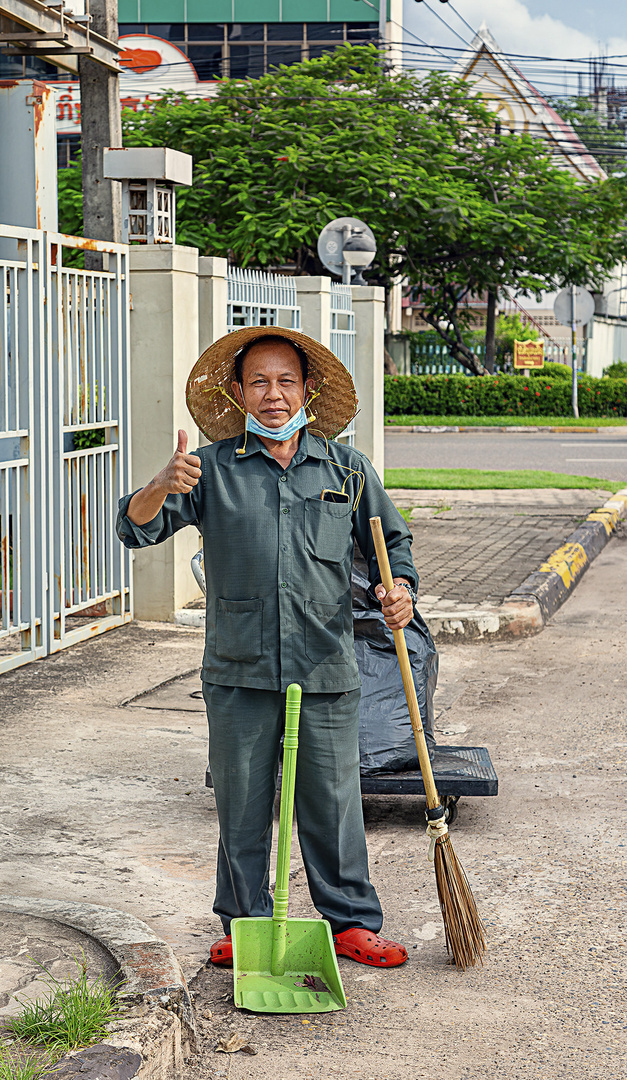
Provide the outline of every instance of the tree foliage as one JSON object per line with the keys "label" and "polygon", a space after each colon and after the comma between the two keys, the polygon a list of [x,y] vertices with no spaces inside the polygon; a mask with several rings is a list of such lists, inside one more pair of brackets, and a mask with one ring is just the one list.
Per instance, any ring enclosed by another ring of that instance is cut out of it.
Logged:
{"label": "tree foliage", "polygon": [[[468,297],[499,289],[534,292],[568,283],[598,284],[627,251],[627,234],[623,220],[626,185],[618,179],[582,186],[554,163],[539,141],[516,135],[494,136],[494,117],[466,84],[440,74],[384,73],[376,48],[346,46],[325,57],[282,68],[255,80],[223,80],[216,96],[207,102],[166,94],[149,112],[124,114],[125,145],[167,145],[194,155],[193,188],[177,190],[177,242],[196,245],[203,254],[224,255],[240,265],[263,267],[292,263],[297,273],[320,271],[315,245],[321,228],[332,218],[351,214],[368,221],[379,247],[370,278],[385,285],[404,276],[421,295],[426,319],[447,344],[451,355],[476,373],[483,374],[482,364],[463,341],[469,318]],[[65,203],[72,212],[77,206],[66,192]]]}

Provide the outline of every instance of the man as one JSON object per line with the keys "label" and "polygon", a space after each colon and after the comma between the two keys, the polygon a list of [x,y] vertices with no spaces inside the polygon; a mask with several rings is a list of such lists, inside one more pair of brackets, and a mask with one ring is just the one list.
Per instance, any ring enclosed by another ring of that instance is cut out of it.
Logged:
{"label": "man", "polygon": [[407,960],[405,947],[378,937],[383,912],[369,878],[360,791],[358,735],[359,676],[353,647],[350,573],[355,539],[369,564],[371,581],[380,581],[368,518],[381,516],[396,586],[388,594],[380,583],[375,587],[389,628],[401,629],[411,621],[418,579],[411,558],[409,530],[389,499],[368,459],[358,451],[327,439],[345,428],[358,404],[352,382],[343,364],[319,343],[296,331],[254,327],[228,335],[207,349],[189,376],[187,399],[193,417],[213,444],[187,454],[187,434],[180,429],[175,455],[146,487],[121,500],[117,534],[129,548],[162,542],[185,525],[195,525],[203,534],[207,598],[206,639],[202,676],[209,728],[209,755],[220,828],[215,910],[227,935],[210,948],[213,963],[232,963],[230,924],[232,918],[270,916],[269,865],[274,801],[287,686],[297,681],[303,689],[296,792],[299,838],[312,900],[332,928],[337,953],[374,966],[394,966]]}

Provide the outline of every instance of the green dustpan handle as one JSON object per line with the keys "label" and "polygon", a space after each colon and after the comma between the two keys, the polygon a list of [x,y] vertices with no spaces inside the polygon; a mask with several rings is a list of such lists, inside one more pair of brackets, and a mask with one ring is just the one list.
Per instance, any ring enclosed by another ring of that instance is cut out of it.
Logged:
{"label": "green dustpan handle", "polygon": [[290,684],[287,689],[285,731],[283,747],[283,760],[276,881],[273,912],[273,937],[271,971],[273,975],[283,975],[285,965],[286,929],[288,906],[290,861],[299,723],[302,691],[298,684]]}

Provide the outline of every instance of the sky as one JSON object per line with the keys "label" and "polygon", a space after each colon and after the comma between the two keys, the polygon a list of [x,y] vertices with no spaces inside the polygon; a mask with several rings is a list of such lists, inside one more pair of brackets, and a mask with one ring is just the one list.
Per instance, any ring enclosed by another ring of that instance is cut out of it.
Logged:
{"label": "sky", "polygon": [[[587,92],[588,74],[587,56],[603,54],[622,54],[613,69],[616,85],[627,87],[627,3],[623,0],[602,0],[593,5],[587,0],[453,0],[453,4],[430,0],[404,0],[403,15],[406,58],[429,57],[444,67],[442,52],[453,58],[459,54],[447,50],[465,47],[453,31],[467,42],[472,38],[464,20],[475,30],[484,21],[504,52],[558,58],[561,62],[516,61],[539,89],[548,94],[578,93],[580,76],[583,92]],[[440,48],[441,52],[410,49],[417,43],[409,32]],[[444,19],[451,29],[438,22],[437,15]],[[579,63],[563,63],[576,58],[585,58]]]}

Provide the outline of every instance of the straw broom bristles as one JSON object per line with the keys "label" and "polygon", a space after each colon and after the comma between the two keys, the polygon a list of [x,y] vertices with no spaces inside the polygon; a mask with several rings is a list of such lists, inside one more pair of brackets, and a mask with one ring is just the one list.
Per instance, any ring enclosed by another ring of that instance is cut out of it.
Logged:
{"label": "straw broom bristles", "polygon": [[482,963],[486,945],[484,931],[474,898],[464,871],[455,853],[450,837],[448,834],[436,840],[434,855],[435,874],[439,900],[443,918],[447,951],[458,969],[464,971],[478,960]]}
{"label": "straw broom bristles", "polygon": [[[431,839],[430,857],[434,862],[439,901],[444,924],[447,952],[460,971],[482,960],[486,947],[484,931],[466,875],[455,853],[444,818],[444,811],[435,784],[420,714],[404,633],[400,630],[393,632],[410,718],[416,742],[427,802],[427,832]],[[370,521],[382,583],[389,593],[394,585],[380,518],[374,517]]]}

